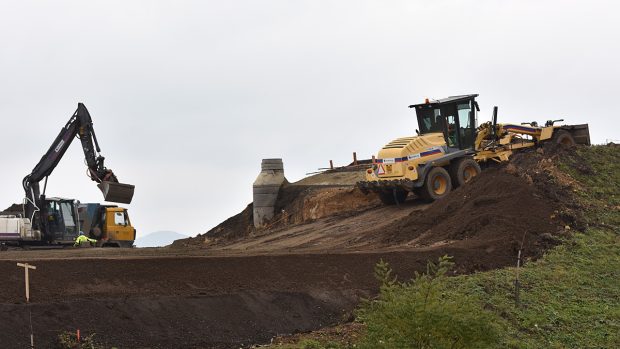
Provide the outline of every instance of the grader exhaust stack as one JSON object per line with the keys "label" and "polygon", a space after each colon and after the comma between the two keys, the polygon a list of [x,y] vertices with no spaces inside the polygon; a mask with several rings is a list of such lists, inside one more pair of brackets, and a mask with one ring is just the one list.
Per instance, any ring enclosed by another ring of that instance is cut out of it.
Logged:
{"label": "grader exhaust stack", "polygon": [[134,193],[135,186],[133,185],[107,181],[104,181],[98,184],[99,189],[102,191],[105,201],[129,204],[131,203]]}

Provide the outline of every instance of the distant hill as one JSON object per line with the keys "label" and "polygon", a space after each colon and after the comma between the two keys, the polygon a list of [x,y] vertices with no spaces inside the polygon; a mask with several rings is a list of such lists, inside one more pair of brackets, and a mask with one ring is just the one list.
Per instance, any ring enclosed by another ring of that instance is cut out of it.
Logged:
{"label": "distant hill", "polygon": [[136,247],[158,247],[165,246],[171,244],[174,240],[181,239],[189,237],[186,235],[171,231],[157,231],[159,232],[154,232],[145,236],[137,238],[135,242]]}

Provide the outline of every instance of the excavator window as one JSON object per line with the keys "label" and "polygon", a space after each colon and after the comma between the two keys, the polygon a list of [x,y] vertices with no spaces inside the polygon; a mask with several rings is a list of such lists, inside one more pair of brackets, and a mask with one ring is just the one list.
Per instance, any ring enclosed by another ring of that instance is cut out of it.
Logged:
{"label": "excavator window", "polygon": [[60,205],[63,219],[67,235],[72,236],[70,235],[75,235],[76,231],[76,226],[73,213],[73,207],[71,203],[69,202],[61,202]]}

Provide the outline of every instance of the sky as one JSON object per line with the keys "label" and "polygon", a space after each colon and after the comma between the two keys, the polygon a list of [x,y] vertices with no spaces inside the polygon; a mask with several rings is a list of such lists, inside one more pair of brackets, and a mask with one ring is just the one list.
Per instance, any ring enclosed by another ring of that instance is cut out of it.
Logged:
{"label": "sky", "polygon": [[[252,186],[263,158],[282,158],[289,181],[295,181],[333,161],[336,166],[349,164],[355,151],[359,158],[369,158],[392,139],[413,135],[417,127],[414,112],[406,107],[425,99],[478,92],[480,108],[479,121],[490,120],[493,105],[499,106],[499,122],[543,121],[562,118],[569,124],[589,123],[593,144],[620,139],[616,97],[620,89],[620,5],[613,1],[478,0],[336,1],[309,0],[217,1],[58,1],[1,0],[0,23],[0,209],[22,200],[24,195],[21,184],[81,102],[89,109],[107,166],[124,182],[136,185],[134,201],[126,206],[139,237],[163,229],[190,235],[203,233],[246,207],[252,200]],[[101,202],[101,193],[86,175],[83,151],[75,141],[48,181],[47,195],[79,199],[83,202]]]}

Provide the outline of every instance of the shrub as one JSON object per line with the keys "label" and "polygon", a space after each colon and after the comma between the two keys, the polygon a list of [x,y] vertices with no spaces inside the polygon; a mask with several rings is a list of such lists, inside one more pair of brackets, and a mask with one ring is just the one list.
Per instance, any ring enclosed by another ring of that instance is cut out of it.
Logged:
{"label": "shrub", "polygon": [[95,335],[94,333],[87,336],[82,336],[78,342],[77,333],[66,331],[59,334],[57,340],[57,349],[96,349],[101,348],[94,340]]}
{"label": "shrub", "polygon": [[358,313],[358,319],[367,324],[367,334],[360,346],[362,348],[402,348],[435,349],[482,348],[490,346],[498,341],[497,331],[493,324],[493,315],[483,310],[478,301],[474,297],[460,295],[458,297],[448,292],[446,286],[446,274],[453,265],[449,256],[442,256],[436,264],[428,261],[426,273],[416,273],[414,278],[409,282],[399,284],[388,263],[381,260],[375,267],[375,275],[381,283],[379,298],[364,304]]}

